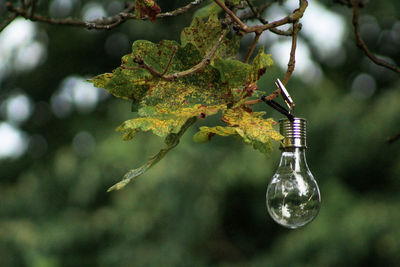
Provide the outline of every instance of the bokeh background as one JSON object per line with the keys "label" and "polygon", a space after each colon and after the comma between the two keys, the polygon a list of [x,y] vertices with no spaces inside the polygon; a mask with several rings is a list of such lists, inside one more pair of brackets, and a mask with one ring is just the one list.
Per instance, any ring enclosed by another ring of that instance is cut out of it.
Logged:
{"label": "bokeh background", "polygon": [[[162,140],[151,134],[140,134],[132,141],[125,143],[114,129],[123,121],[132,117],[129,102],[110,97],[104,90],[93,88],[86,79],[119,67],[121,55],[129,53],[131,43],[139,38],[157,41],[164,39],[178,40],[182,28],[190,24],[192,14],[162,20],[155,23],[130,21],[111,31],[90,31],[79,28],[54,26],[17,19],[0,34],[0,266],[369,266],[394,266],[400,264],[400,140],[390,145],[385,140],[400,131],[400,76],[372,63],[355,47],[351,24],[351,10],[328,1],[312,0],[304,17],[297,55],[297,67],[288,87],[296,103],[295,115],[308,119],[308,163],[319,184],[323,201],[319,216],[310,224],[298,230],[288,230],[274,223],[267,213],[265,205],[265,189],[280,159],[278,145],[268,159],[243,143],[240,139],[215,137],[210,144],[196,144],[190,139],[199,125],[219,123],[218,118],[198,122],[184,137],[178,147],[156,166],[121,191],[106,193],[107,188],[117,182],[127,170],[139,166],[163,145]],[[400,64],[400,2],[395,0],[369,2],[360,12],[361,33],[371,50]],[[71,16],[87,19],[116,14],[123,8],[123,1],[40,0],[37,12],[61,18]],[[277,63],[265,75],[259,85],[267,91],[274,90],[273,80],[284,75],[290,48],[290,39],[264,32],[261,42]],[[297,5],[297,1],[275,2],[264,16],[270,21],[290,12]],[[189,1],[158,1],[163,10],[171,10]],[[264,110],[277,121],[282,116],[260,103],[255,109]],[[5,1],[0,1],[0,18],[5,19]],[[242,42],[244,47],[253,41],[246,37]]]}

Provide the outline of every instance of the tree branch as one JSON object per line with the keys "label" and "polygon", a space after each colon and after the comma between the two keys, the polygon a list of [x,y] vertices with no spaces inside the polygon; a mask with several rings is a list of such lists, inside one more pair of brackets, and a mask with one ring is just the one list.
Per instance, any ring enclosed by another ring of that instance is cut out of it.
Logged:
{"label": "tree branch", "polygon": [[0,27],[0,32],[6,28],[17,16],[16,14],[11,14],[6,20],[5,18],[5,22],[4,20]]}
{"label": "tree branch", "polygon": [[[250,0],[246,0],[247,3],[255,18],[257,18],[263,25],[268,24],[268,20],[267,22],[260,14],[260,10],[255,7],[254,6]],[[272,28],[268,30],[276,34],[286,36],[291,36],[293,31],[290,29],[285,31],[277,29],[278,28]],[[267,3],[264,8],[264,9],[270,6],[273,3]]]}
{"label": "tree branch", "polygon": [[295,66],[295,55],[297,46],[297,42],[298,32],[299,32],[301,28],[301,24],[299,24],[297,20],[293,24],[293,32],[291,49],[290,56],[288,64],[288,67],[283,80],[282,82],[285,86],[287,84],[294,70]]}
{"label": "tree branch", "polygon": [[353,14],[352,23],[354,27],[354,31],[356,39],[356,43],[359,48],[363,51],[365,55],[371,59],[375,64],[382,66],[391,70],[395,72],[400,73],[400,68],[387,62],[384,60],[377,57],[371,52],[370,51],[364,41],[363,41],[359,31],[358,14],[358,6],[359,8],[358,0],[354,0],[353,9]]}
{"label": "tree branch", "polygon": [[306,0],[299,0],[299,8],[293,11],[293,13],[283,18],[264,25],[260,25],[252,26],[250,27],[243,23],[239,17],[238,17],[219,0],[214,0],[214,2],[218,5],[240,26],[241,30],[247,33],[254,32],[260,33],[267,30],[289,23],[297,21],[302,17],[308,5],[308,1]]}
{"label": "tree branch", "polygon": [[244,63],[247,63],[249,60],[257,44],[261,34],[257,33],[256,33],[253,43],[250,48],[247,55],[245,61],[244,59]]}
{"label": "tree branch", "polygon": [[400,132],[397,133],[397,134],[391,137],[387,138],[387,143],[390,144],[400,139]]}
{"label": "tree branch", "polygon": [[[288,67],[282,82],[285,86],[287,84],[294,70],[295,66],[295,54],[297,46],[297,41],[298,33],[301,29],[301,24],[299,24],[297,20],[293,23],[293,27],[292,42],[290,56],[288,63]],[[265,97],[266,100],[269,101],[279,96],[280,92],[280,91],[279,87],[278,89],[274,90],[271,94]],[[243,103],[246,105],[251,105],[256,104],[262,102],[262,99],[258,99],[254,100],[250,100]]]}
{"label": "tree branch", "polygon": [[222,8],[225,12],[226,13],[238,24],[243,31],[248,32],[248,26],[242,22],[240,18],[238,18],[234,12],[233,12],[228,8],[219,0],[214,0],[215,3]]}
{"label": "tree branch", "polygon": [[[353,7],[353,4],[351,0],[333,0],[334,3],[336,3],[349,7]],[[367,4],[365,3],[369,0],[363,0],[357,4],[359,5],[358,6],[362,8],[363,7]]]}
{"label": "tree branch", "polygon": [[[134,3],[129,3],[127,8],[125,10],[114,16],[96,20],[87,22],[87,21],[82,20],[74,18],[58,19],[36,14],[34,13],[35,9],[35,5],[36,1],[32,1],[30,5],[30,10],[28,10],[29,7],[24,4],[19,7],[15,7],[11,2],[6,2],[6,6],[9,12],[13,13],[14,18],[20,16],[32,21],[42,22],[54,25],[62,25],[69,26],[82,27],[88,29],[96,29],[100,30],[104,29],[108,30],[113,28],[121,24],[130,19],[137,19],[146,20],[150,19],[147,16],[143,18],[139,18],[131,12],[134,10]],[[195,0],[188,4],[175,10],[169,12],[161,13],[156,16],[158,19],[162,18],[178,16],[187,12],[191,9],[197,6],[203,2],[203,0]],[[8,25],[3,26],[0,30],[3,30]]]}

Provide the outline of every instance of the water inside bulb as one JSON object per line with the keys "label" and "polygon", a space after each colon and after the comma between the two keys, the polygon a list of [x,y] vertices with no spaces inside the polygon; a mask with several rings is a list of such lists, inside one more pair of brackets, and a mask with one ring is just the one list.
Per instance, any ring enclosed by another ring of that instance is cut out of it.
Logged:
{"label": "water inside bulb", "polygon": [[270,215],[277,223],[283,226],[294,229],[305,225],[313,220],[319,212],[321,201],[319,189],[316,181],[310,171],[307,165],[305,155],[305,148],[283,148],[279,166],[270,183],[267,188],[266,197],[267,208]]}

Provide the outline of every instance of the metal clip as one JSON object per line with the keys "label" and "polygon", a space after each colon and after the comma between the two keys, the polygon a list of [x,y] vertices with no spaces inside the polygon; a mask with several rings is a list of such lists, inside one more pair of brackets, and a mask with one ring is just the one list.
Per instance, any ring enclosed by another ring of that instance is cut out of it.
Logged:
{"label": "metal clip", "polygon": [[295,105],[295,104],[287,90],[280,80],[279,77],[275,83],[277,87],[281,90],[281,94],[284,100],[284,101],[288,107],[288,108],[290,112]]}

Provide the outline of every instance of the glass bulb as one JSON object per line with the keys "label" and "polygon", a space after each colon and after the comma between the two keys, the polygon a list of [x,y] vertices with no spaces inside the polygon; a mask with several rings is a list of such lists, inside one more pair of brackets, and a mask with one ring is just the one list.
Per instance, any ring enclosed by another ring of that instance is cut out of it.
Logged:
{"label": "glass bulb", "polygon": [[294,229],[305,225],[313,220],[319,212],[321,201],[319,189],[316,181],[310,171],[306,162],[305,151],[306,147],[305,140],[305,126],[306,120],[295,118],[294,123],[286,119],[280,121],[280,131],[284,138],[281,148],[282,152],[279,166],[267,188],[266,197],[267,208],[270,215],[275,221],[283,226]]}

